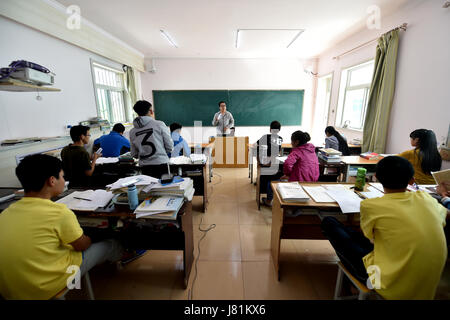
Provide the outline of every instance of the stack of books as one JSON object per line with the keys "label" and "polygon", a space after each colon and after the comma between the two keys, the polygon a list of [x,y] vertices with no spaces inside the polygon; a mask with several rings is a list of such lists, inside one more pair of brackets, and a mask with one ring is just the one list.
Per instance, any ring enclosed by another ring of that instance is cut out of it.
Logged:
{"label": "stack of books", "polygon": [[382,157],[378,154],[373,152],[365,152],[367,153],[362,153],[361,152],[360,157],[370,160],[377,160],[381,158]]}
{"label": "stack of books", "polygon": [[184,198],[189,201],[191,201],[194,195],[195,189],[194,190],[193,180],[187,177],[185,178],[181,178],[177,176],[174,179],[172,183],[164,185],[160,183],[150,185],[142,189],[142,193],[151,196],[174,196]]}
{"label": "stack of books", "polygon": [[148,198],[139,205],[135,210],[136,218],[143,218],[165,220],[176,220],[178,212],[182,206],[184,201],[183,197],[157,196]]}
{"label": "stack of books", "polygon": [[339,151],[331,148],[326,148],[328,149],[323,148],[321,149],[319,149],[318,158],[328,163],[337,163],[341,162],[341,158],[342,152]]}
{"label": "stack of books", "polygon": [[277,185],[277,189],[283,201],[288,202],[306,202],[311,199],[310,198],[307,193],[303,190],[302,186],[296,182],[292,182],[294,183],[278,183]]}

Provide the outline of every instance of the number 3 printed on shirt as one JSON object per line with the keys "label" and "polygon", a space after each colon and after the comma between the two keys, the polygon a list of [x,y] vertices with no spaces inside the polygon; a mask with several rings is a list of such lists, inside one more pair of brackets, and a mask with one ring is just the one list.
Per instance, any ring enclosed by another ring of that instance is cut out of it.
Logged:
{"label": "number 3 printed on shirt", "polygon": [[137,137],[145,134],[145,135],[141,143],[142,146],[147,145],[151,147],[152,149],[151,153],[147,155],[141,155],[140,157],[141,159],[145,159],[150,157],[154,155],[156,153],[156,149],[155,145],[151,142],[147,141],[151,136],[153,133],[153,128],[145,130],[136,133],[136,134]]}

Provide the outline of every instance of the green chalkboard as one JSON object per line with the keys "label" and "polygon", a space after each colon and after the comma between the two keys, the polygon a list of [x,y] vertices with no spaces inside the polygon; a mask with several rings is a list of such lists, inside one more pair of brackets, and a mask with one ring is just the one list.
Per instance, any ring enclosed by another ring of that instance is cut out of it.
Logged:
{"label": "green chalkboard", "polygon": [[215,113],[219,111],[218,102],[225,101],[227,105],[227,111],[231,112],[235,120],[235,126],[268,126],[272,120],[278,120],[283,125],[301,125],[302,117],[304,90],[191,90],[169,91],[159,91],[153,90],[153,99],[156,119],[163,121],[168,125],[176,121],[184,126],[193,126],[195,121],[202,121],[202,126],[210,126]]}

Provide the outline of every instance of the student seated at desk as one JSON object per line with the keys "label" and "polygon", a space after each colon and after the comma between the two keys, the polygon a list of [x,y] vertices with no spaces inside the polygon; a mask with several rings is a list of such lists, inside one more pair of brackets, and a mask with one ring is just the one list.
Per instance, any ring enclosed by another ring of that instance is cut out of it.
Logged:
{"label": "student seated at desk", "polygon": [[90,139],[90,128],[86,126],[78,125],[72,127],[70,130],[71,137],[74,143],[64,147],[61,153],[61,158],[63,162],[63,166],[65,177],[70,183],[69,188],[84,187],[88,187],[90,184],[90,178],[94,173],[96,161],[101,155],[94,152],[92,155],[92,160],[84,146],[88,144]]}
{"label": "student seated at desk", "polygon": [[180,156],[184,154],[184,156],[190,156],[190,149],[186,141],[181,137],[180,133],[182,128],[181,124],[177,123],[172,123],[170,126],[171,136],[174,144],[174,148],[172,152],[168,153],[169,157],[176,157]]}
{"label": "student seated at desk", "polygon": [[346,140],[338,131],[337,132],[333,126],[328,126],[325,130],[326,137],[325,140],[325,148],[332,148],[341,152],[343,156],[347,156],[351,154],[350,153],[348,145]]}
{"label": "student seated at desk", "polygon": [[133,122],[134,128],[130,130],[131,152],[131,156],[135,158],[139,158],[139,165],[142,169],[142,173],[157,178],[161,178],[162,174],[167,173],[167,164],[169,161],[168,153],[173,152],[173,142],[168,128],[164,122],[155,120],[154,115],[153,107],[151,103],[147,101],[141,100],[134,105],[134,110],[139,116]]}
{"label": "student seated at desk", "polygon": [[[385,299],[433,299],[447,258],[447,246],[443,230],[447,210],[425,191],[407,192],[407,183],[413,183],[414,170],[412,166],[406,159],[394,155],[383,159],[377,164],[376,177],[383,185],[385,193],[384,197],[368,199],[361,202],[360,211],[360,226],[363,234],[346,227],[334,217],[325,217],[322,221],[322,229],[324,234],[330,241],[341,261],[356,278],[365,284],[371,272],[371,282],[376,291]],[[376,269],[379,275],[373,273]]]}
{"label": "student seated at desk", "polygon": [[263,136],[256,142],[257,160],[261,167],[260,171],[261,177],[265,181],[267,181],[266,191],[268,198],[262,198],[264,204],[270,206],[272,198],[268,197],[271,192],[271,187],[270,183],[279,179],[282,174],[278,174],[279,168],[278,160],[276,162],[276,157],[280,155],[283,139],[278,134],[281,128],[281,124],[277,121],[272,121],[270,125],[270,133]]}
{"label": "student seated at desk", "polygon": [[114,262],[122,258],[122,248],[116,240],[107,240],[92,244],[90,238],[84,235],[75,215],[66,205],[53,202],[51,198],[58,196],[63,190],[65,185],[61,161],[55,157],[39,154],[25,157],[16,168],[16,174],[24,189],[26,195],[22,199],[12,204],[0,214],[0,295],[6,299],[50,299],[66,287],[68,278],[75,274],[69,268],[78,267],[81,277],[94,266],[106,261]]}
{"label": "student seated at desk", "polygon": [[94,152],[100,148],[102,148],[102,153],[101,151],[103,157],[119,157],[120,155],[130,151],[130,143],[123,135],[125,128],[123,124],[118,123],[113,126],[112,131],[108,135],[104,135],[94,141]]}
{"label": "student seated at desk", "polygon": [[[320,174],[319,169],[319,164],[314,145],[307,142],[311,140],[308,132],[296,131],[291,136],[291,142],[293,149],[285,161],[283,167],[284,176],[281,177],[281,180],[311,182],[313,182],[318,180]],[[272,201],[273,197],[273,192],[271,188],[268,189],[267,201]]]}
{"label": "student seated at desk", "polygon": [[411,146],[415,147],[415,149],[404,152],[398,155],[408,160],[412,164],[415,171],[415,175],[414,177],[417,184],[435,184],[435,181],[431,174],[432,171],[438,171],[441,169],[442,159],[437,148],[437,142],[435,134],[432,130],[422,129],[418,129],[411,132],[410,137]]}

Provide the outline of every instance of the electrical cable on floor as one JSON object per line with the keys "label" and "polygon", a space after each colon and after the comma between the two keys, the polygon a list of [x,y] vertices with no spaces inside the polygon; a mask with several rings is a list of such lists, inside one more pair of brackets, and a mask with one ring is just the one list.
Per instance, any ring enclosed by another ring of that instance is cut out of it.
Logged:
{"label": "electrical cable on floor", "polygon": [[[188,300],[192,300],[193,298],[193,291],[198,272],[197,273],[198,267],[198,263],[200,255],[200,245],[201,241],[205,238],[208,232],[216,227],[216,224],[210,224],[208,228],[204,229],[201,228],[202,223],[203,219],[203,215],[202,217],[199,226],[199,231],[203,232],[204,234],[203,235],[199,240],[197,245],[198,249],[198,254],[195,263],[195,273],[193,281],[190,289],[188,293]],[[216,173],[215,175],[219,176],[220,179],[218,183],[211,184],[211,190],[210,197],[212,196],[213,192],[213,186],[215,186],[221,183],[222,183],[222,177],[221,175]]]}

